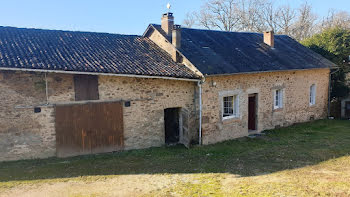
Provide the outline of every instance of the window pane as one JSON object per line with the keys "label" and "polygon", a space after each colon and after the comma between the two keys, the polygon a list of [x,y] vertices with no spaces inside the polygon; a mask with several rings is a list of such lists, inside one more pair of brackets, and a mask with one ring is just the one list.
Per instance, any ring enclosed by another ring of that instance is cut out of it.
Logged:
{"label": "window pane", "polygon": [[278,108],[279,104],[279,92],[281,91],[277,90],[276,89],[275,96],[275,106],[277,106]]}
{"label": "window pane", "polygon": [[310,104],[313,105],[315,104],[316,88],[317,87],[313,84],[314,85],[310,86]]}
{"label": "window pane", "polygon": [[233,104],[234,100],[233,102],[234,97],[233,96],[229,96],[227,97],[223,97],[223,117],[232,116],[233,114],[234,109],[233,108],[234,102]]}
{"label": "window pane", "polygon": [[284,107],[283,106],[283,90],[281,89],[277,90],[275,90],[274,95],[274,107],[275,109],[280,108]]}
{"label": "window pane", "polygon": [[283,104],[283,91],[281,90],[279,90],[279,104],[278,102],[279,106],[278,104],[279,108],[282,108]]}
{"label": "window pane", "polygon": [[312,102],[312,85],[310,88],[310,92],[309,101],[311,105]]}

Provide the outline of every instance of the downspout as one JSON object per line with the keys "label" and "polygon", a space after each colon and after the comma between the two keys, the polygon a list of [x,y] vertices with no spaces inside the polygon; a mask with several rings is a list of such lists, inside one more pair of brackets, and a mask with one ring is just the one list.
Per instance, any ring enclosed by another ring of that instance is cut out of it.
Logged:
{"label": "downspout", "polygon": [[45,83],[46,97],[46,105],[50,104],[49,103],[48,87],[47,74],[47,73],[45,73]]}
{"label": "downspout", "polygon": [[198,82],[199,92],[199,145],[202,145],[202,88],[201,81]]}
{"label": "downspout", "polygon": [[197,83],[199,90],[199,145],[202,145],[202,85],[205,81],[205,78],[203,79]]}

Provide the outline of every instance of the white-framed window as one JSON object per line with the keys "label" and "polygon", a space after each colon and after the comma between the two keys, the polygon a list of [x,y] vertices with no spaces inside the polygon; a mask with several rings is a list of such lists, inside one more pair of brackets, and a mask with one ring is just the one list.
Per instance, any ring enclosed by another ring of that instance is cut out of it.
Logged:
{"label": "white-framed window", "polygon": [[316,85],[314,84],[310,86],[310,90],[309,101],[310,106],[315,105],[316,103]]}
{"label": "white-framed window", "polygon": [[283,91],[284,93],[283,89],[276,89],[278,90],[274,90],[274,109],[278,109],[283,108]]}
{"label": "white-framed window", "polygon": [[222,115],[223,119],[235,118],[239,117],[239,99],[238,95],[229,95],[231,96],[226,96],[222,97]]}

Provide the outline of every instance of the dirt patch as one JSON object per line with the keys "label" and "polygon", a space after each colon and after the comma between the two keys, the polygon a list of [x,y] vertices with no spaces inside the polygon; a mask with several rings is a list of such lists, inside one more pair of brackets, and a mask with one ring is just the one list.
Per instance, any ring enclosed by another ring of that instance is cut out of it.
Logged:
{"label": "dirt patch", "polygon": [[50,196],[54,197],[63,196],[137,196],[148,193],[153,190],[162,189],[171,183],[172,179],[165,175],[124,175],[113,178],[108,178],[104,180],[92,181],[74,181],[60,182],[46,183],[38,185],[23,185],[13,188],[6,190],[0,194],[1,197],[10,196],[43,197]]}
{"label": "dirt patch", "polygon": [[0,195],[0,197],[7,197],[11,196],[24,197],[43,197],[50,196],[54,197],[69,196],[147,196],[154,192],[163,191],[175,187],[178,182],[187,182],[196,183],[196,175],[176,174],[169,175],[165,174],[148,175],[123,175],[106,178],[102,177],[97,181],[95,176],[93,181],[89,181],[89,177],[85,177],[84,180],[69,180],[65,182],[55,182],[55,181],[47,183],[31,184],[25,184],[17,186],[13,188],[3,190]]}

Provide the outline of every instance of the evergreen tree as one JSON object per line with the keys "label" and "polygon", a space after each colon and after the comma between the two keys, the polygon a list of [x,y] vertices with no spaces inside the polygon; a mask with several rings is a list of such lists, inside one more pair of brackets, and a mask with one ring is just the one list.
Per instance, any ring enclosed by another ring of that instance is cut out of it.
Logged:
{"label": "evergreen tree", "polygon": [[339,71],[333,74],[331,79],[332,81],[332,87],[331,98],[338,100],[349,95],[349,87],[346,79],[346,75],[350,70],[349,58],[350,54],[350,30],[337,27],[338,28],[334,28],[328,29],[322,32],[302,41],[302,45],[303,44],[308,47],[312,50],[320,54],[331,61],[339,66]]}

